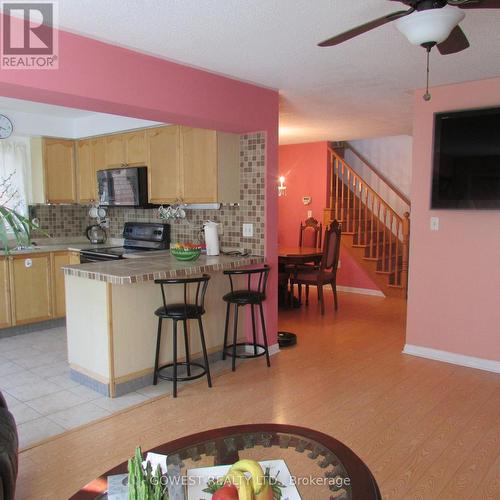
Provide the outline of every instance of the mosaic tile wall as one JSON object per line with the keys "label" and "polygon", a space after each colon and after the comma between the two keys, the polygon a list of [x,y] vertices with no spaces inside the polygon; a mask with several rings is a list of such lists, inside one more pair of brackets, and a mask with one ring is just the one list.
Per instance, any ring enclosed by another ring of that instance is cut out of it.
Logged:
{"label": "mosaic tile wall", "polygon": [[[240,136],[240,166],[241,170],[240,187],[240,206],[224,206],[219,210],[188,210],[186,219],[171,221],[171,242],[201,241],[202,236],[201,231],[203,221],[210,220],[223,224],[223,233],[221,237],[221,249],[245,248],[255,255],[264,255],[265,193],[265,132],[259,132]],[[35,205],[31,207],[31,217],[38,217],[42,228],[54,237],[80,237],[84,235],[85,229],[92,221],[87,217],[88,207],[76,205]],[[111,208],[108,212],[110,222],[108,237],[120,238],[124,223],[129,221],[156,222],[160,220],[156,209]],[[243,222],[254,224],[254,237],[245,238],[241,236]]]}

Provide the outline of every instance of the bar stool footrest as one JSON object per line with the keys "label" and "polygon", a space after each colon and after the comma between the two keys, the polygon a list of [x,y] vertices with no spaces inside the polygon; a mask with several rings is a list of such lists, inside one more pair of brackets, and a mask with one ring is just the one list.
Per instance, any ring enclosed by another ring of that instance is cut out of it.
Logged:
{"label": "bar stool footrest", "polygon": [[[237,353],[234,357],[244,359],[255,358],[263,356],[266,354],[266,347],[261,344],[255,344],[248,342],[243,342],[239,343],[236,343],[236,346],[243,346],[251,348],[253,352],[254,344],[261,351],[256,354],[250,352],[246,353]],[[224,351],[225,355],[228,356],[233,357],[232,348],[234,344],[230,344],[232,345],[228,345]]]}
{"label": "bar stool footrest", "polygon": [[[178,362],[176,366],[185,366],[185,367],[189,366],[190,368],[195,367],[200,368],[202,371],[196,375],[177,377],[176,378],[177,381],[189,381],[197,379],[202,377],[206,375],[207,371],[204,365],[194,362],[189,363],[185,362]],[[173,363],[169,363],[158,368],[157,375],[159,379],[170,381],[174,381],[174,377],[169,375],[162,374],[161,371],[167,368],[173,368],[174,364]]]}

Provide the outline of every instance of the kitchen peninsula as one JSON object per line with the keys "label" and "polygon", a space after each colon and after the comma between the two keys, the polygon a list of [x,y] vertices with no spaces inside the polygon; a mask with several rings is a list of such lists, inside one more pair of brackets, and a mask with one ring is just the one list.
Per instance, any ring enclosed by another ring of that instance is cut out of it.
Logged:
{"label": "kitchen peninsula", "polygon": [[[159,286],[154,283],[154,279],[195,275],[206,273],[211,276],[205,302],[206,313],[203,317],[207,347],[209,352],[218,352],[223,343],[225,308],[222,297],[229,289],[228,278],[220,271],[264,263],[264,257],[257,256],[239,257],[201,255],[196,262],[178,262],[167,250],[137,255],[133,258],[63,267],[65,276],[68,355],[72,379],[110,397],[116,397],[152,383],[157,322],[154,310],[162,304]],[[160,358],[162,364],[171,362],[171,322],[163,322],[164,333]],[[182,302],[182,287],[173,284],[168,290],[167,302]],[[190,348],[192,360],[200,356],[201,346],[197,335],[190,335]]]}

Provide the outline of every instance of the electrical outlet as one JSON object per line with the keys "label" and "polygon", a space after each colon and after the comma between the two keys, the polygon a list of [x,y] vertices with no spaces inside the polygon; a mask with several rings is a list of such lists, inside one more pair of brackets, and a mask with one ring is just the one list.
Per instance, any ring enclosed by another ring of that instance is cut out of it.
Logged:
{"label": "electrical outlet", "polygon": [[430,230],[433,231],[438,231],[439,229],[439,218],[437,217],[431,217],[430,220]]}
{"label": "electrical outlet", "polygon": [[243,232],[243,237],[253,237],[253,224],[251,223],[244,223],[243,225],[243,229],[242,234]]}

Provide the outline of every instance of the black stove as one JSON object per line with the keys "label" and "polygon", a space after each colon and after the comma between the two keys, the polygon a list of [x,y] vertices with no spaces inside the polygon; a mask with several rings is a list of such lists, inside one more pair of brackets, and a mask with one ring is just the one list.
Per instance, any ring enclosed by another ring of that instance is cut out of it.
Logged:
{"label": "black stove", "polygon": [[127,254],[148,251],[164,250],[169,248],[170,244],[170,228],[169,224],[155,223],[126,222],[123,231],[124,246],[85,249],[80,252],[80,262],[84,263],[101,261],[122,259]]}

